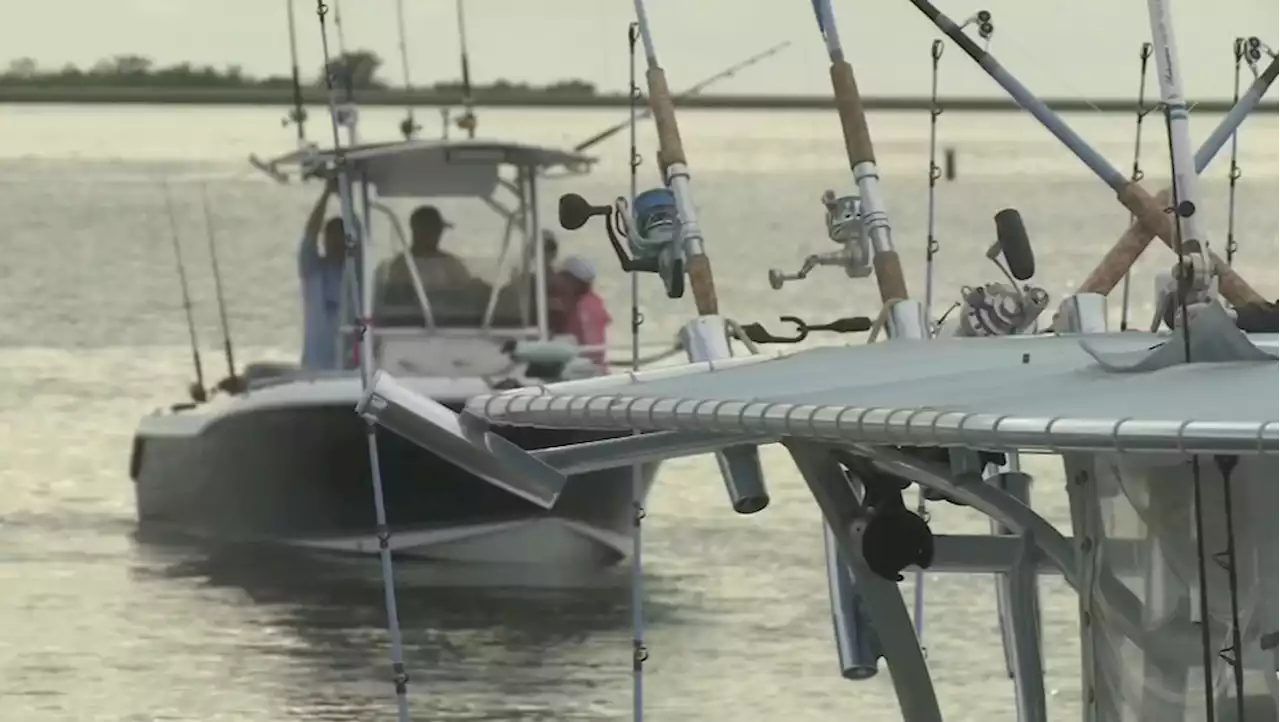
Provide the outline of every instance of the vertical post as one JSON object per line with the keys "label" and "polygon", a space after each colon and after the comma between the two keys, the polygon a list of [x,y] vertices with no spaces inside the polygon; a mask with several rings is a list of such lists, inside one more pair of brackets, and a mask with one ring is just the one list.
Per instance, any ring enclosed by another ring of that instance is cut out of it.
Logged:
{"label": "vertical post", "polygon": [[1098,492],[1093,473],[1092,456],[1081,454],[1063,455],[1072,526],[1079,568],[1077,572],[1079,583],[1077,594],[1080,626],[1081,666],[1082,722],[1096,722],[1110,718],[1100,712],[1097,683],[1097,664],[1095,658],[1095,642],[1093,597],[1098,571],[1098,549],[1100,522],[1097,506]]}
{"label": "vertical post", "polygon": [[547,340],[550,334],[548,314],[547,281],[545,270],[545,249],[540,236],[540,219],[537,189],[537,174],[535,168],[522,169],[522,175],[528,188],[529,208],[529,230],[528,241],[534,244],[534,262],[537,270],[538,292],[535,298],[537,322],[540,339]]}
{"label": "vertical post", "polygon": [[[376,424],[371,416],[364,419],[365,425],[375,517],[375,533],[378,540],[380,561],[391,648],[392,676],[396,696],[398,722],[409,722],[407,683],[408,678],[403,655],[403,648],[396,597],[391,549],[391,533],[387,518],[380,463]],[[361,263],[363,251],[353,204],[350,170],[340,140],[339,112],[332,75],[326,71],[325,79],[328,96],[334,154],[334,172],[338,174],[340,196],[348,266]],[[367,392],[371,384],[373,339],[367,325],[370,310],[363,303],[363,293],[353,288],[357,318],[360,375],[363,389]],[[330,61],[327,29],[325,20],[328,10],[324,0],[317,0],[317,11],[326,68]]]}
{"label": "vertical post", "polygon": [[[1046,713],[1043,680],[1043,661],[1040,642],[1041,632],[1041,618],[1038,589],[1038,576],[1035,570],[1037,555],[1029,537],[1024,536],[1017,562],[1008,571],[996,575],[996,596],[1006,662],[1014,683],[1019,722],[1044,722]],[[1028,508],[1032,508],[1030,489],[1031,477],[1020,472],[1020,460],[1016,454],[1011,453],[1005,466],[985,481],[1005,492]],[[990,525],[993,536],[1011,536],[1016,532],[992,519]]]}

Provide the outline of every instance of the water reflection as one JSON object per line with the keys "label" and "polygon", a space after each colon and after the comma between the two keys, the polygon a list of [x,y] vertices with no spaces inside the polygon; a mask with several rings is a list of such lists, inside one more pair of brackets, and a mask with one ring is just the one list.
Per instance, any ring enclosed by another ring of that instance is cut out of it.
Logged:
{"label": "water reflection", "polygon": [[[601,719],[619,713],[626,706],[630,651],[629,590],[624,569],[594,577],[572,587],[536,590],[508,585],[475,588],[456,586],[467,571],[407,563],[396,565],[397,593],[412,705],[434,719]],[[241,592],[255,611],[253,629],[240,630],[246,641],[238,646],[242,653],[279,658],[279,664],[257,662],[253,667],[283,669],[277,685],[286,707],[315,719],[362,719],[367,715],[385,714],[393,698],[389,667],[390,653],[380,569],[376,558],[338,559],[271,550],[163,544],[139,539],[138,555],[148,561],[135,569],[138,577],[158,582],[179,580],[211,588]],[[658,599],[646,604],[647,622],[659,625],[674,609]],[[661,598],[662,579],[649,579]]]}

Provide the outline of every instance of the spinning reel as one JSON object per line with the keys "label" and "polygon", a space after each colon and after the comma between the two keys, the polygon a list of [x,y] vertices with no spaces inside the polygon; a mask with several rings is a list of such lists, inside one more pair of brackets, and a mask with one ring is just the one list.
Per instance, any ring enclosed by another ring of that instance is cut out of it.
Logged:
{"label": "spinning reel", "polygon": [[[594,206],[577,194],[564,194],[559,201],[559,220],[563,229],[572,230],[580,229],[592,216],[604,216],[607,236],[623,271],[656,273],[661,277],[668,297],[674,299],[683,298],[685,283],[685,257],[682,239],[682,227],[674,194],[668,188],[655,188],[636,195],[635,208],[629,212],[625,198],[618,198],[613,206]],[[620,234],[626,237],[630,255],[618,238]]]}
{"label": "spinning reel", "polygon": [[412,115],[407,114],[401,121],[398,127],[400,132],[406,141],[411,140],[415,137],[417,133],[423,127],[417,123]]}
{"label": "spinning reel", "polygon": [[872,275],[872,249],[863,224],[861,200],[857,195],[839,197],[831,190],[826,190],[821,199],[825,209],[825,222],[828,238],[841,247],[838,251],[808,255],[798,273],[788,274],[774,268],[768,271],[769,283],[774,290],[779,290],[786,282],[805,279],[817,266],[842,266],[849,278],[864,278]]}
{"label": "spinning reel", "polygon": [[1029,281],[1035,274],[1034,255],[1020,213],[1014,209],[1003,209],[995,215],[997,240],[985,254],[1002,272],[1009,283],[994,282],[975,287],[961,287],[959,331],[957,335],[971,337],[985,337],[1017,335],[1032,327],[1049,302],[1049,296],[1043,288],[1027,284],[1019,287],[1019,281]]}

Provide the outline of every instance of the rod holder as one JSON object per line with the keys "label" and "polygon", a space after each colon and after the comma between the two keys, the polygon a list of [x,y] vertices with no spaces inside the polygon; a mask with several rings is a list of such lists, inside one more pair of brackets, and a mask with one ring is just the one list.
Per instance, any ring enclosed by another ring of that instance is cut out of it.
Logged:
{"label": "rod holder", "polygon": [[752,445],[725,448],[716,454],[717,460],[732,507],[736,513],[745,515],[754,514],[766,508],[770,502],[757,447]]}
{"label": "rod holder", "polygon": [[879,672],[879,660],[883,658],[880,645],[849,566],[829,526],[823,523],[826,570],[833,627],[841,675],[845,680],[862,681],[873,677]]}
{"label": "rod holder", "polygon": [[918,300],[899,300],[892,304],[888,312],[887,324],[889,336],[894,339],[928,340],[929,336],[924,307]]}
{"label": "rod holder", "polygon": [[1067,297],[1060,306],[1054,329],[1059,333],[1074,333],[1083,334],[1104,333],[1108,332],[1107,305],[1107,297],[1103,294],[1078,292]]}

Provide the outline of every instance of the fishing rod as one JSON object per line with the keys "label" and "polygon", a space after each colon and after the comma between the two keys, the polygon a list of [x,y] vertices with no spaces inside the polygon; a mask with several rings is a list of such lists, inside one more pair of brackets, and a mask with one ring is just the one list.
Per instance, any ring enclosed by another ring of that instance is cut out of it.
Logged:
{"label": "fishing rod", "polygon": [[207,187],[202,183],[200,187],[203,219],[205,225],[212,272],[223,340],[224,353],[229,375],[225,382],[218,385],[233,392],[240,387],[240,381],[237,375],[231,338],[228,316],[217,251],[216,237],[208,200]]}
{"label": "fishing rod", "polygon": [[[633,526],[631,578],[631,602],[633,637],[632,673],[633,677],[633,722],[642,722],[644,715],[644,683],[643,668],[648,656],[645,634],[643,556],[643,520],[645,516],[643,475],[641,465],[632,466],[632,498]],[[630,208],[635,208],[638,192],[638,170],[642,160],[638,150],[637,128],[639,120],[639,100],[641,96],[637,71],[637,42],[639,38],[639,24],[632,22],[628,28],[629,70],[629,189],[628,200]],[[640,332],[644,319],[639,307],[639,270],[629,272],[631,297],[631,371],[638,371],[640,367]]]}
{"label": "fishing rod", "polygon": [[[639,35],[643,43],[646,60],[646,78],[649,104],[657,133],[659,169],[672,193],[680,225],[684,265],[699,317],[719,317],[718,300],[710,260],[705,251],[704,241],[692,195],[689,169],[675,113],[672,97],[663,68],[659,65],[645,7],[644,0],[634,0]],[[718,355],[728,355],[727,343],[717,345]]]}
{"label": "fishing rod", "polygon": [[[1147,81],[1147,72],[1152,51],[1151,43],[1143,42],[1140,51],[1140,79],[1137,96],[1133,160],[1130,180],[1135,183],[1142,181],[1145,175],[1141,167],[1141,147],[1143,123],[1150,110],[1146,107],[1145,96]],[[1130,304],[1131,270],[1126,270],[1123,281],[1120,330],[1127,330]],[[1131,213],[1129,222],[1131,226],[1137,219]],[[1238,101],[1238,84],[1237,86],[1237,103]]]}
{"label": "fishing rod", "polygon": [[[761,52],[751,56],[716,73],[691,86],[674,96],[673,101],[678,101],[697,95],[707,88],[723,80],[733,77],[739,72],[777,54],[791,45],[792,41],[788,40],[777,44]],[[643,108],[639,113],[588,138],[573,147],[574,152],[582,153],[632,125],[634,120],[642,120],[651,117],[652,111],[648,108]]]}
{"label": "fishing rod", "polygon": [[191,397],[196,403],[204,403],[207,399],[197,331],[194,320],[193,309],[181,246],[180,237],[170,189],[167,181],[162,180],[161,185],[170,228],[170,232],[177,273],[179,279],[183,306],[189,335],[195,379],[190,385],[188,390]]}
{"label": "fishing rod", "polygon": [[[881,300],[886,305],[908,300],[909,296],[899,257],[892,242],[891,229],[880,190],[878,168],[862,102],[851,65],[845,59],[830,0],[813,0],[814,12],[831,61],[830,74],[837,109],[843,132],[846,154],[860,195],[862,224],[874,250],[872,262]],[[924,328],[907,331],[913,336],[923,338]]]}
{"label": "fishing rod", "polygon": [[[1188,309],[1193,303],[1204,301],[1204,289],[1198,286],[1208,282],[1197,277],[1199,271],[1209,272],[1197,210],[1200,200],[1188,126],[1188,113],[1183,91],[1176,41],[1170,9],[1166,0],[1148,0],[1149,17],[1156,59],[1157,73],[1165,116],[1172,175],[1172,206],[1177,219],[1172,225],[1174,249],[1179,258],[1176,298],[1182,320],[1184,363],[1192,363],[1192,326]],[[1214,722],[1216,716],[1213,651],[1210,640],[1211,611],[1209,605],[1202,474],[1198,455],[1192,455],[1194,521],[1197,552],[1199,604],[1206,721]],[[1237,684],[1237,719],[1244,719],[1243,673],[1237,648],[1233,665]]]}
{"label": "fishing rod", "polygon": [[467,39],[465,27],[464,0],[456,0],[456,11],[460,50],[461,77],[462,87],[462,101],[464,108],[464,114],[456,121],[457,127],[467,132],[469,139],[474,139],[477,122],[473,109],[474,105],[473,92],[469,68],[469,55],[467,47]]}
{"label": "fishing rod", "polygon": [[[357,69],[354,57],[347,52],[345,43],[344,24],[342,17],[341,0],[330,0],[333,5],[333,18],[338,50],[339,67],[342,74],[343,102],[340,112],[340,124],[347,129],[349,143],[354,146],[358,144],[357,126],[358,122],[358,111],[354,102],[355,77]],[[325,60],[327,66],[330,61],[327,56]]]}
{"label": "fishing rod", "polygon": [[296,127],[297,143],[300,147],[306,143],[305,126],[307,115],[304,107],[303,100],[296,35],[296,22],[294,8],[294,0],[285,0],[287,14],[288,32],[291,63],[293,104],[293,108],[282,124],[287,125],[292,124]]}
{"label": "fishing rod", "polygon": [[[1230,166],[1228,174],[1229,185],[1228,194],[1228,209],[1226,251],[1226,263],[1232,266],[1238,247],[1235,238],[1235,219],[1237,183],[1242,174],[1238,164],[1238,131],[1231,134],[1230,147]],[[1242,64],[1245,56],[1245,39],[1241,37],[1236,37],[1233,44],[1234,66],[1233,97],[1233,105],[1239,102]]]}
{"label": "fishing rod", "polygon": [[[981,48],[960,30],[959,26],[928,0],[908,0],[969,56],[1020,105],[1024,108],[1097,176],[1116,192],[1118,200],[1146,226],[1171,247],[1174,236],[1170,219],[1166,217],[1164,206],[1139,184],[1131,182],[1014,77],[988,52]],[[1115,245],[1081,287],[1080,292],[1106,294],[1118,284],[1146,245],[1131,243]],[[1218,270],[1221,292],[1236,306],[1263,302],[1263,298],[1241,278],[1224,264]],[[1200,249],[1194,254],[1202,259],[1207,255]],[[1254,97],[1251,101],[1255,106],[1258,98]]]}
{"label": "fishing rod", "polygon": [[[1148,0],[1148,5],[1153,44],[1156,50],[1157,75],[1168,131],[1173,172],[1173,201],[1178,249],[1174,251],[1179,257],[1180,293],[1193,294],[1195,303],[1207,300],[1209,278],[1212,270],[1207,253],[1207,240],[1199,211],[1203,200],[1199,190],[1190,136],[1189,111],[1184,92],[1172,17],[1167,0]],[[1193,303],[1189,298],[1183,303]],[[1187,322],[1185,312],[1182,321]]]}
{"label": "fishing rod", "polygon": [[[938,96],[940,63],[945,47],[943,40],[935,39],[931,45],[931,83],[929,149],[928,194],[926,226],[926,263],[925,296],[924,306],[927,319],[932,323],[932,311],[934,288],[934,259],[941,248],[935,236],[936,208],[936,185],[942,174],[942,170],[936,162],[938,117],[944,112]],[[922,578],[917,578],[918,585]]]}
{"label": "fishing rod", "polygon": [[[1213,654],[1211,650],[1209,597],[1202,479],[1199,455],[1192,455],[1193,516],[1197,563],[1198,586],[1198,598],[1201,621],[1198,626],[1200,631],[1206,722],[1214,722],[1216,714]],[[1172,108],[1165,106],[1165,116],[1172,170],[1175,181],[1172,186],[1172,204],[1175,209],[1181,205],[1180,186],[1177,181],[1178,172],[1176,144],[1172,118]],[[1186,284],[1178,283],[1179,289],[1175,297],[1182,319],[1184,363],[1190,364],[1192,360],[1188,294],[1182,291]],[[1174,250],[1181,260],[1185,251],[1182,235],[1182,225],[1176,222],[1173,226],[1174,240]],[[1166,81],[1164,67],[1159,67],[1163,97]],[[1245,719],[1242,713],[1237,719]],[[1154,27],[1155,16],[1152,10]]]}
{"label": "fishing rod", "polygon": [[[934,39],[930,47],[931,71],[929,158],[926,230],[926,269],[924,309],[927,322],[932,327],[932,310],[935,276],[935,257],[941,248],[935,236],[936,224],[936,185],[943,172],[937,163],[937,134],[938,118],[943,112],[938,93],[940,72],[940,62],[946,47],[941,39]],[[923,569],[917,569],[914,580],[914,620],[917,637],[921,644],[922,654],[927,653],[924,646],[924,590],[926,578]],[[924,487],[919,487],[916,512],[922,520],[929,521]]]}
{"label": "fishing rod", "polygon": [[331,0],[333,7],[333,20],[337,43],[338,53],[339,57],[346,57],[346,52],[345,39],[341,8],[341,0]]}
{"label": "fishing rod", "polygon": [[[811,0],[814,14],[831,63],[829,73],[845,146],[845,152],[859,196],[839,198],[829,189],[824,195],[829,236],[834,240],[845,236],[846,253],[853,244],[844,232],[836,233],[838,226],[852,227],[858,239],[867,238],[874,252],[870,260],[883,306],[881,312],[893,340],[928,338],[922,305],[910,299],[900,260],[892,242],[891,229],[879,183],[879,173],[866,116],[852,67],[845,58],[831,0]],[[937,697],[929,678],[922,648],[912,632],[914,626],[895,587],[879,588],[875,582],[854,577],[853,562],[862,556],[848,527],[839,529],[837,520],[824,514],[823,526],[824,542],[829,550],[835,547],[836,555],[829,552],[827,573],[841,664],[845,666],[848,612],[839,608],[854,595],[851,582],[857,582],[863,595],[884,595],[880,611],[888,613],[878,630],[889,647],[909,639],[917,645],[917,652],[891,656],[891,678],[905,719],[941,719]],[[780,287],[774,280],[783,280],[770,271],[771,286]]]}
{"label": "fishing rod", "polygon": [[[399,47],[406,98],[411,96],[413,89],[411,79],[406,37],[406,27],[404,11],[404,0],[396,0],[396,10]],[[401,122],[399,128],[405,140],[412,140],[421,127],[415,121],[413,104],[407,103],[405,117]]]}
{"label": "fishing rod", "polygon": [[[402,635],[399,620],[390,543],[391,535],[387,522],[375,421],[365,418],[366,431],[380,560],[391,650],[392,676],[396,697],[398,722],[409,722],[408,695],[408,677],[404,660]],[[327,72],[325,78],[334,153],[333,171],[337,174],[346,251],[346,265],[349,270],[363,268],[364,243],[357,243],[357,229],[352,197],[351,178],[345,151],[341,145],[339,110],[332,74]],[[356,340],[362,388],[367,392],[370,387],[373,361],[373,335],[360,283],[351,283],[353,306],[356,311],[358,332]],[[322,50],[326,68],[330,61],[326,16],[329,10],[324,0],[316,0]]]}

